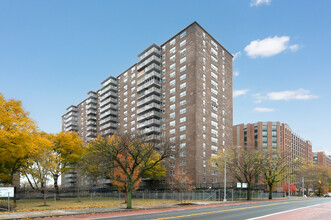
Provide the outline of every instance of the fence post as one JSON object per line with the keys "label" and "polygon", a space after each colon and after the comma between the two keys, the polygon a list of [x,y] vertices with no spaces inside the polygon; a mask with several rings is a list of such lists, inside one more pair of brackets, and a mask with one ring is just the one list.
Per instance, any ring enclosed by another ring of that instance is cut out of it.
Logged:
{"label": "fence post", "polygon": [[92,207],[92,190],[91,193],[91,199],[90,197],[91,203],[91,209]]}
{"label": "fence post", "polygon": [[54,193],[54,200],[55,204],[54,202],[55,206],[55,210],[56,208],[56,193]]}

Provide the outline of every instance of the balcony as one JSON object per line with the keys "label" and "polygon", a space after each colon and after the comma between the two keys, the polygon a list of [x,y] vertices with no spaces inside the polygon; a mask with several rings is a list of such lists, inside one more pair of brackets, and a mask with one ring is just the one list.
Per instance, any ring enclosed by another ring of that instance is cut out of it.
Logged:
{"label": "balcony", "polygon": [[155,71],[151,71],[153,72],[149,72],[148,74],[144,74],[137,82],[137,84],[138,86],[143,83],[147,80],[152,77],[157,78],[155,77],[160,78],[161,78],[161,74]]}
{"label": "balcony", "polygon": [[148,104],[152,102],[156,102],[159,103],[161,99],[159,96],[155,95],[150,95],[152,96],[149,96],[140,101],[137,102],[137,106],[139,107],[139,106]]}
{"label": "balcony", "polygon": [[105,118],[101,120],[100,121],[100,125],[103,125],[104,123],[111,122],[117,123],[117,118],[116,117],[112,117],[110,116]]}
{"label": "balcony", "polygon": [[92,131],[93,132],[87,132],[86,138],[87,137],[97,137],[97,133]]}
{"label": "balcony", "polygon": [[106,98],[105,100],[104,98],[102,102],[100,102],[100,107],[104,107],[103,106],[110,103],[116,105],[117,101],[117,99],[113,98]]}
{"label": "balcony", "polygon": [[106,111],[101,114],[100,115],[100,119],[102,119],[107,116],[112,115],[117,116],[117,111],[109,110]]}
{"label": "balcony", "polygon": [[161,69],[160,65],[154,63],[152,64],[151,64],[145,68],[145,73],[147,73],[153,70],[155,70],[159,72],[161,71]]}
{"label": "balcony", "polygon": [[111,135],[117,132],[116,131],[115,129],[108,129],[106,130],[101,132],[101,135],[105,136],[106,135]]}
{"label": "balcony", "polygon": [[65,131],[78,131],[78,126],[76,125],[71,125],[67,127],[66,126]]}
{"label": "balcony", "polygon": [[114,110],[117,109],[117,106],[112,104],[109,104],[105,106],[100,109],[100,113],[102,113],[107,110],[112,109]]}
{"label": "balcony", "polygon": [[86,113],[88,115],[95,115],[98,113],[94,110],[87,110]]}
{"label": "balcony", "polygon": [[93,98],[89,98],[86,102],[87,106],[88,104],[92,104],[96,105],[97,103],[97,99]]}
{"label": "balcony", "polygon": [[92,131],[96,132],[97,130],[95,126],[87,126],[87,129],[85,129],[89,132],[93,132]]}
{"label": "balcony", "polygon": [[144,135],[152,133],[160,133],[160,128],[156,127],[149,127],[151,128],[147,128],[140,131],[141,134]]}
{"label": "balcony", "polygon": [[137,67],[137,71],[141,71],[144,67],[152,63],[157,63],[159,65],[161,60],[160,59],[158,56],[154,55],[144,61],[138,64]]}
{"label": "balcony", "polygon": [[102,102],[106,100],[108,98],[109,98],[115,103],[117,103],[117,92],[110,91],[106,93],[105,93],[101,96],[100,97],[100,101]]}
{"label": "balcony", "polygon": [[160,95],[161,91],[161,89],[154,87],[152,87],[150,88],[146,90],[145,90],[138,94],[137,99],[138,97],[138,100],[144,97],[145,96],[149,95],[154,93]]}
{"label": "balcony", "polygon": [[106,93],[110,91],[117,92],[117,88],[118,90],[117,86],[112,85],[108,85],[108,86],[102,88],[102,89],[99,94],[102,96]]}
{"label": "balcony", "polygon": [[91,120],[92,121],[87,121],[87,126],[93,125],[96,126],[98,124],[96,122]]}
{"label": "balcony", "polygon": [[95,104],[89,103],[91,104],[86,105],[86,109],[95,109],[96,110],[97,109],[97,105]]}
{"label": "balcony", "polygon": [[144,139],[146,142],[151,141],[155,141],[160,140],[160,139],[159,135],[151,134],[153,135],[145,136]]}
{"label": "balcony", "polygon": [[148,112],[140,116],[138,116],[137,121],[139,122],[143,120],[146,120],[147,119],[156,117],[159,118],[161,117],[161,113],[157,111],[152,111]]}
{"label": "balcony", "polygon": [[116,123],[108,123],[104,124],[104,125],[100,127],[100,130],[103,131],[107,129],[116,129],[117,125]]}
{"label": "balcony", "polygon": [[103,86],[107,86],[109,84],[117,85],[118,83],[116,79],[111,77],[105,81],[101,83]]}
{"label": "balcony", "polygon": [[87,117],[87,121],[96,121],[97,120],[96,116],[92,115],[91,115]]}
{"label": "balcony", "polygon": [[73,116],[77,117],[78,115],[78,113],[76,112],[71,112],[65,116],[65,118],[66,120],[70,118],[72,116]]}
{"label": "balcony", "polygon": [[151,79],[153,80],[150,80],[146,82],[140,86],[138,86],[137,91],[138,92],[142,91],[144,89],[149,88],[152,84],[153,86],[153,84],[158,86],[159,88],[160,86],[160,80],[155,79]]}
{"label": "balcony", "polygon": [[146,111],[150,110],[154,108],[157,108],[159,111],[161,107],[160,104],[154,103],[152,103],[150,104],[140,108],[137,110],[137,114],[140,114],[145,112]]}
{"label": "balcony", "polygon": [[142,60],[153,54],[161,55],[160,54],[161,50],[158,48],[154,46],[138,57]]}
{"label": "balcony", "polygon": [[78,110],[79,109],[75,106],[71,106],[68,110],[68,112],[72,111],[77,112]]}
{"label": "balcony", "polygon": [[138,129],[151,126],[154,125],[160,125],[160,120],[156,119],[151,119],[149,120],[148,120],[142,123],[139,123],[137,127]]}

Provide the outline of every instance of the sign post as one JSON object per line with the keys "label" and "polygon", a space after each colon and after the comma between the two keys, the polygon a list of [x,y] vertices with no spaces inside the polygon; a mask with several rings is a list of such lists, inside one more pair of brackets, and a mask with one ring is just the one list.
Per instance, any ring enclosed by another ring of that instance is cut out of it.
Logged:
{"label": "sign post", "polygon": [[10,197],[14,197],[14,187],[0,187],[0,197],[8,197],[8,211],[10,211]]}

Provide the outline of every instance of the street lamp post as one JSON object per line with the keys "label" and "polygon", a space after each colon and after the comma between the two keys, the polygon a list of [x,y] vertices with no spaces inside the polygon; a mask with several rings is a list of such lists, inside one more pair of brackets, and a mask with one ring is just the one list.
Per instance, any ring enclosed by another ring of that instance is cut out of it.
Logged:
{"label": "street lamp post", "polygon": [[227,202],[226,195],[226,161],[225,150],[223,147],[224,161],[224,197],[223,202]]}
{"label": "street lamp post", "polygon": [[290,199],[290,178],[288,178],[288,199]]}

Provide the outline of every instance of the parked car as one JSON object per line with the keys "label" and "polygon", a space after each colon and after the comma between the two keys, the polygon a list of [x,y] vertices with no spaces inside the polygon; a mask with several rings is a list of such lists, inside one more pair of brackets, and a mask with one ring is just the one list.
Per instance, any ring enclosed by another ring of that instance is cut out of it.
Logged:
{"label": "parked car", "polygon": [[323,197],[331,197],[331,193],[327,193],[323,195],[325,196]]}

